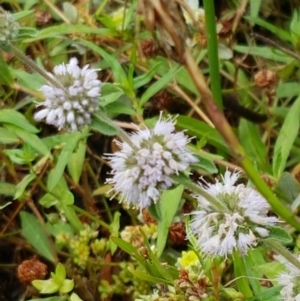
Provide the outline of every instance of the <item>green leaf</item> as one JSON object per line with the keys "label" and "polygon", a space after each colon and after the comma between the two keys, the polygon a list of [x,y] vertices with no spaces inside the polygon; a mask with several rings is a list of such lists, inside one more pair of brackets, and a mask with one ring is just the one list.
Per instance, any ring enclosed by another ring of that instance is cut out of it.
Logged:
{"label": "green leaf", "polygon": [[213,174],[218,172],[218,169],[212,160],[212,159],[204,157],[202,153],[201,155],[193,154],[198,158],[199,162],[197,163],[195,163],[191,164],[192,169],[201,169],[209,173],[209,174]]}
{"label": "green leaf", "polygon": [[266,172],[267,171],[271,172],[268,162],[267,154],[267,150],[265,145],[261,139],[261,136],[258,130],[258,126],[246,120],[242,119],[239,125],[239,136],[241,143],[246,151],[250,159],[257,167],[258,170]]}
{"label": "green leaf", "polygon": [[250,0],[250,14],[252,18],[256,17],[258,16],[261,5],[261,4],[263,0]]}
{"label": "green leaf", "polygon": [[269,48],[271,47],[263,46],[253,46],[249,47],[249,46],[236,45],[233,49],[237,52],[255,56],[257,56],[271,60],[277,62],[279,62],[287,64],[291,63],[294,59],[280,50]]}
{"label": "green leaf", "polygon": [[93,114],[93,119],[91,124],[90,127],[94,130],[108,136],[115,136],[117,133],[117,131],[114,125],[106,120],[106,118],[103,118],[99,112],[97,112]]}
{"label": "green leaf", "polygon": [[274,150],[273,161],[272,163],[273,173],[276,178],[279,178],[283,172],[291,149],[295,140],[298,135],[299,126],[300,106],[300,97],[299,95],[293,104],[290,109],[286,117],[282,126],[275,144]]}
{"label": "green leaf", "polygon": [[83,226],[76,212],[72,206],[73,205],[67,205],[63,202],[60,204],[56,206],[63,210],[66,217],[66,218],[73,228],[78,232],[82,230],[83,228]]}
{"label": "green leaf", "polygon": [[276,96],[279,98],[292,97],[300,95],[300,87],[299,83],[295,82],[289,82],[285,83],[281,83],[281,84],[277,86],[276,92]]}
{"label": "green leaf", "polygon": [[158,221],[158,226],[157,233],[158,231],[157,246],[156,244],[157,250],[157,256],[160,257],[164,250],[167,240],[169,231],[169,227],[171,226],[173,219],[177,212],[181,199],[184,188],[183,184],[171,190],[167,190],[163,191],[160,201],[156,205],[159,212],[160,219]]}
{"label": "green leaf", "polygon": [[[57,296],[53,297],[43,298],[31,299],[27,301],[65,301],[69,300],[67,298],[67,296],[62,296],[60,297]],[[76,301],[76,300],[77,299],[73,300]],[[40,281],[42,281],[41,279]]]}
{"label": "green leaf", "polygon": [[32,126],[29,122],[22,114],[12,109],[4,109],[0,110],[0,123],[9,124],[13,125],[22,129],[23,130],[28,132],[34,134],[39,132],[38,128],[37,130],[33,125]]}
{"label": "green leaf", "polygon": [[108,115],[112,116],[113,115],[117,115],[121,114],[132,115],[134,116],[136,114],[135,110],[132,107],[131,102],[130,104],[125,101],[129,98],[124,95],[119,99],[119,100],[113,103],[111,103],[106,106],[105,107],[106,110]]}
{"label": "green leaf", "polygon": [[229,151],[227,146],[224,140],[217,130],[211,127],[205,123],[201,121],[185,116],[178,116],[177,119],[176,128],[180,130],[187,130],[187,133],[191,136],[195,136],[200,139],[204,137],[207,139],[208,143],[228,153]]}
{"label": "green leaf", "polygon": [[282,286],[278,285],[273,287],[272,287],[265,290],[259,294],[258,294],[254,297],[247,299],[247,301],[283,301],[282,297],[280,295],[280,291],[282,288]]}
{"label": "green leaf", "polygon": [[161,90],[171,81],[172,81],[175,76],[179,70],[180,69],[176,66],[170,70],[163,76],[148,88],[143,94],[140,100],[140,105],[142,106],[154,95]]}
{"label": "green leaf", "polygon": [[56,283],[56,284],[60,285],[59,286],[63,284],[63,282],[66,278],[66,270],[63,264],[62,263],[58,263],[57,267],[56,265],[55,273],[52,277]]}
{"label": "green leaf", "polygon": [[84,163],[85,158],[86,146],[86,140],[82,140],[80,141],[79,141],[77,149],[72,153],[69,159],[67,166],[68,171],[71,177],[76,184],[78,184],[80,179]]}
{"label": "green leaf", "polygon": [[300,185],[298,181],[289,173],[288,172],[284,172],[279,179],[274,190],[275,193],[285,201],[289,204],[292,204],[293,202],[298,196],[300,192]]}
{"label": "green leaf", "polygon": [[136,249],[130,244],[118,237],[110,236],[110,240],[111,240],[120,248],[124,251],[131,256],[133,256],[141,265],[145,266],[146,262],[146,259],[142,257]]}
{"label": "green leaf", "polygon": [[103,107],[105,107],[110,104],[115,102],[116,101],[123,95],[125,95],[124,91],[118,86],[114,84],[108,83],[104,83],[101,89],[101,91],[100,102]]}
{"label": "green leaf", "polygon": [[257,265],[258,266],[265,263],[264,257],[263,257],[261,248],[257,248],[253,249],[249,249],[247,254],[244,258],[246,274],[248,275],[250,284],[254,294],[255,295],[259,293],[263,290],[263,287],[262,287],[259,279],[263,278],[265,274],[261,271],[257,269]]}
{"label": "green leaf", "polygon": [[48,155],[49,154],[49,150],[48,149],[44,144],[42,140],[36,135],[29,132],[17,126],[13,125],[6,124],[5,127],[7,127],[10,131],[14,132],[17,136],[29,145],[34,149],[40,154],[44,155]]}
{"label": "green leaf", "polygon": [[64,294],[68,293],[73,290],[74,286],[74,281],[69,279],[66,279],[63,283],[60,289],[59,290],[60,294]]}
{"label": "green leaf", "polygon": [[46,208],[50,208],[52,206],[56,205],[59,201],[53,194],[47,193],[39,200],[39,204],[44,207]]}
{"label": "green leaf", "polygon": [[81,132],[76,132],[74,133],[73,133],[66,139],[65,144],[58,157],[58,160],[55,167],[51,172],[49,175],[48,179],[47,188],[48,188],[50,192],[54,189],[60,180],[63,175],[66,166],[71,156],[78,144],[78,143],[82,137],[83,136]]}
{"label": "green leaf", "polygon": [[20,198],[23,194],[25,190],[29,184],[30,183],[36,178],[36,175],[34,174],[27,174],[18,184],[16,188],[15,195],[14,194],[14,199],[16,199]]}
{"label": "green leaf", "polygon": [[52,294],[58,292],[59,288],[58,284],[54,283],[52,279],[47,279],[49,280],[34,280],[30,283],[39,291],[40,294]]}
{"label": "green leaf", "polygon": [[275,35],[283,40],[291,42],[293,42],[292,36],[288,32],[284,30],[280,27],[278,27],[273,24],[269,23],[266,21],[258,17],[246,16],[245,19],[250,21],[253,22],[253,23],[263,27],[275,34]]}
{"label": "green leaf", "polygon": [[269,232],[269,236],[261,241],[266,240],[266,241],[271,239],[276,241],[278,243],[284,244],[288,244],[292,242],[293,240],[289,232],[288,232],[284,229],[279,227],[269,226],[268,228]]}
{"label": "green leaf", "polygon": [[20,140],[17,135],[16,135],[12,132],[5,128],[0,127],[0,145],[3,144],[10,144],[14,143],[15,144],[20,143]]}
{"label": "green leaf", "polygon": [[236,284],[238,289],[245,297],[249,298],[253,296],[253,294],[250,288],[249,283],[248,277],[247,277],[244,264],[244,258],[239,255],[238,251],[234,251],[232,257],[233,255],[234,270],[234,274],[236,278]]}
{"label": "green leaf", "polygon": [[0,182],[0,195],[9,196],[14,196],[17,188],[17,186],[13,184],[5,182]]}
{"label": "green leaf", "polygon": [[[8,85],[8,86],[12,84],[14,79],[9,69],[7,64],[4,60],[1,54],[0,56],[0,71],[1,69],[0,76],[0,80],[1,84],[3,84]],[[0,117],[1,115],[1,110],[0,112]]]}
{"label": "green leaf", "polygon": [[[117,211],[114,215],[113,221],[110,225],[110,232],[112,236],[118,237],[119,233],[120,225],[120,218],[121,214],[118,212]],[[113,255],[117,248],[117,246],[111,239],[109,242],[109,246],[111,254]]]}
{"label": "green leaf", "polygon": [[113,36],[116,35],[116,32],[112,30],[105,28],[98,28],[85,25],[77,24],[63,24],[59,25],[51,26],[45,28],[40,31],[37,37],[25,39],[22,43],[29,44],[36,41],[49,38],[57,38],[60,36],[62,38],[69,34],[73,34],[74,32],[78,33],[95,34],[100,37],[101,36],[105,37],[109,36]]}
{"label": "green leaf", "polygon": [[39,222],[35,216],[31,214],[21,210],[20,214],[21,224],[21,230],[22,234],[27,240],[37,251],[40,255],[44,257],[50,261],[54,263],[55,262],[55,258],[51,251],[52,249],[47,236],[44,230]]}
{"label": "green leaf", "polygon": [[118,83],[126,89],[129,89],[129,83],[127,77],[127,76],[121,65],[116,58],[113,57],[113,55],[109,54],[101,48],[94,44],[94,43],[81,39],[80,38],[81,43],[87,47],[100,55],[109,65],[114,75],[116,82]]}
{"label": "green leaf", "polygon": [[145,73],[135,78],[134,77],[133,83],[134,81],[134,89],[137,89],[145,85],[151,81],[153,77],[156,73],[158,68],[161,64],[161,62],[158,62],[149,70]]}

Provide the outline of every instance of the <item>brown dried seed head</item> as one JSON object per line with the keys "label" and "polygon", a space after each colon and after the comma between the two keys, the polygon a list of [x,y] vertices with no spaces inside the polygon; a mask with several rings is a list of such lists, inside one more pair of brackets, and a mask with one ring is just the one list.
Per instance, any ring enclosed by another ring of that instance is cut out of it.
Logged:
{"label": "brown dried seed head", "polygon": [[147,58],[151,58],[155,57],[158,53],[158,47],[154,40],[150,39],[146,39],[141,41],[141,45],[140,46],[144,56]]}
{"label": "brown dried seed head", "polygon": [[170,226],[169,231],[169,237],[173,243],[177,245],[181,245],[186,244],[186,234],[185,223],[181,222],[179,223],[174,223]]}
{"label": "brown dried seed head", "polygon": [[174,103],[172,94],[165,90],[162,90],[153,96],[148,103],[148,106],[155,111],[159,111],[169,110]]}
{"label": "brown dried seed head", "polygon": [[255,74],[254,79],[256,85],[261,88],[270,89],[274,88],[274,86],[277,80],[277,74],[272,71],[265,69],[261,70],[259,72]]}
{"label": "brown dried seed head", "polygon": [[31,258],[33,259],[23,261],[18,267],[17,271],[18,277],[21,283],[28,284],[30,283],[34,280],[40,279],[44,279],[46,277],[47,271],[47,266],[36,258]]}
{"label": "brown dried seed head", "polygon": [[229,37],[232,33],[232,23],[230,21],[226,20],[222,20],[218,21],[218,23],[219,28],[218,35],[221,38],[225,38]]}
{"label": "brown dried seed head", "polygon": [[41,10],[37,10],[35,13],[35,17],[37,26],[43,26],[48,24],[52,21],[52,17],[50,13],[47,11]]}
{"label": "brown dried seed head", "polygon": [[143,208],[142,214],[145,224],[149,225],[150,224],[157,224],[157,223],[156,219],[151,216],[147,208],[145,208],[144,210]]}

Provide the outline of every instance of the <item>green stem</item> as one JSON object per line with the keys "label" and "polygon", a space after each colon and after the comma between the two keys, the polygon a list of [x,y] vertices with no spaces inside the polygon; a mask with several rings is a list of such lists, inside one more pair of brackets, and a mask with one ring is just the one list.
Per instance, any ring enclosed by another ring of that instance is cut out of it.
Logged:
{"label": "green stem", "polygon": [[284,257],[285,258],[297,268],[300,270],[300,261],[283,246],[275,240],[271,239],[264,240],[264,245],[265,243],[268,247]]}
{"label": "green stem", "polygon": [[223,213],[228,212],[228,210],[224,204],[210,194],[208,193],[202,188],[198,185],[194,184],[190,179],[182,176],[181,176],[174,175],[170,177],[175,180],[178,183],[183,184],[186,188],[203,197],[213,205],[216,209],[216,211],[223,212]]}
{"label": "green stem", "polygon": [[239,290],[244,296],[246,298],[250,298],[253,296],[248,279],[246,273],[243,257],[241,257],[238,251],[234,251],[232,255],[233,259],[234,267],[234,274],[237,279],[236,278],[236,283]]}
{"label": "green stem", "polygon": [[259,192],[263,195],[270,205],[274,211],[276,213],[284,220],[292,226],[299,230],[300,230],[300,222],[286,206],[277,198],[264,181],[259,174],[248,157],[244,156],[244,158],[240,162],[240,164],[246,172],[248,176]]}
{"label": "green stem", "polygon": [[208,54],[209,64],[209,69],[211,85],[212,94],[214,99],[218,106],[221,110],[223,109],[222,98],[222,94],[220,76],[219,64],[218,45],[216,27],[214,1],[210,0],[205,0],[203,1],[205,13],[205,18],[207,37]]}
{"label": "green stem", "polygon": [[41,68],[31,59],[27,56],[21,51],[18,48],[11,44],[10,46],[13,50],[15,55],[22,61],[30,68],[38,73],[42,76],[49,82],[56,87],[63,90],[63,91],[67,92],[65,88],[54,78],[49,75],[46,71]]}

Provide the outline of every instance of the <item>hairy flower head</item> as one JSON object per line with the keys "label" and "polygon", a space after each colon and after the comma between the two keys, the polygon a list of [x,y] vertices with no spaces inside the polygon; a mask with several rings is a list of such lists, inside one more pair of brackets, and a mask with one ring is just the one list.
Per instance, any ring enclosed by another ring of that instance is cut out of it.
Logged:
{"label": "hairy flower head", "polygon": [[[291,263],[287,261],[284,262],[285,267],[285,271],[279,274],[277,278],[278,283],[283,286],[283,287],[280,292],[281,297],[282,295],[282,300],[291,301],[299,301],[300,299],[300,270],[295,266]],[[296,260],[300,261],[300,255],[298,255]]]}
{"label": "hairy flower head", "polygon": [[53,80],[46,85],[42,85],[41,90],[46,98],[45,102],[38,104],[45,107],[34,115],[35,119],[38,121],[45,119],[46,123],[53,125],[60,130],[65,129],[68,131],[76,131],[81,129],[86,125],[91,123],[91,114],[98,109],[99,104],[98,99],[100,95],[101,85],[101,81],[97,79],[97,70],[91,68],[87,65],[81,69],[78,65],[78,60],[72,57],[69,63],[59,65],[54,68],[54,76],[50,72],[49,75]]}
{"label": "hairy flower head", "polygon": [[256,191],[252,188],[247,188],[244,184],[234,185],[238,178],[238,173],[232,173],[227,170],[222,178],[222,183],[217,181],[215,184],[206,183],[203,189],[217,200],[224,205],[224,210],[218,209],[202,196],[196,196],[198,203],[198,208],[190,214],[193,215],[188,236],[194,235],[197,239],[199,247],[204,254],[208,254],[216,256],[226,256],[230,254],[235,250],[238,250],[240,254],[246,254],[248,249],[256,245],[259,237],[267,237],[269,234],[267,227],[275,224],[279,220],[275,217],[266,216],[270,207],[267,201]]}
{"label": "hairy flower head", "polygon": [[10,42],[18,37],[19,30],[19,26],[18,22],[16,22],[14,17],[8,12],[4,10],[0,7],[0,46],[5,48],[9,46]]}
{"label": "hairy flower head", "polygon": [[159,200],[160,196],[160,189],[166,189],[172,186],[173,182],[171,176],[185,171],[191,163],[197,162],[197,160],[187,148],[187,143],[191,140],[182,132],[175,132],[175,123],[174,119],[170,117],[164,121],[161,116],[153,129],[148,129],[140,130],[130,135],[131,144],[124,142],[116,142],[121,150],[113,154],[109,155],[108,159],[112,168],[113,177],[106,182],[113,184],[113,190],[117,193],[121,193],[121,199],[126,201],[141,209],[148,207]]}

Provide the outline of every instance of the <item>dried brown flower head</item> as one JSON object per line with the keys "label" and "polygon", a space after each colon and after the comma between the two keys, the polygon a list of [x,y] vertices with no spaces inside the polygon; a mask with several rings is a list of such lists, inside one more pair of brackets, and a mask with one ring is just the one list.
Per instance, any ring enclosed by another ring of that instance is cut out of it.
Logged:
{"label": "dried brown flower head", "polygon": [[27,284],[31,283],[31,281],[39,279],[43,279],[46,277],[47,271],[47,266],[36,258],[36,257],[33,258],[28,260],[24,260],[18,267],[17,272],[20,282]]}

